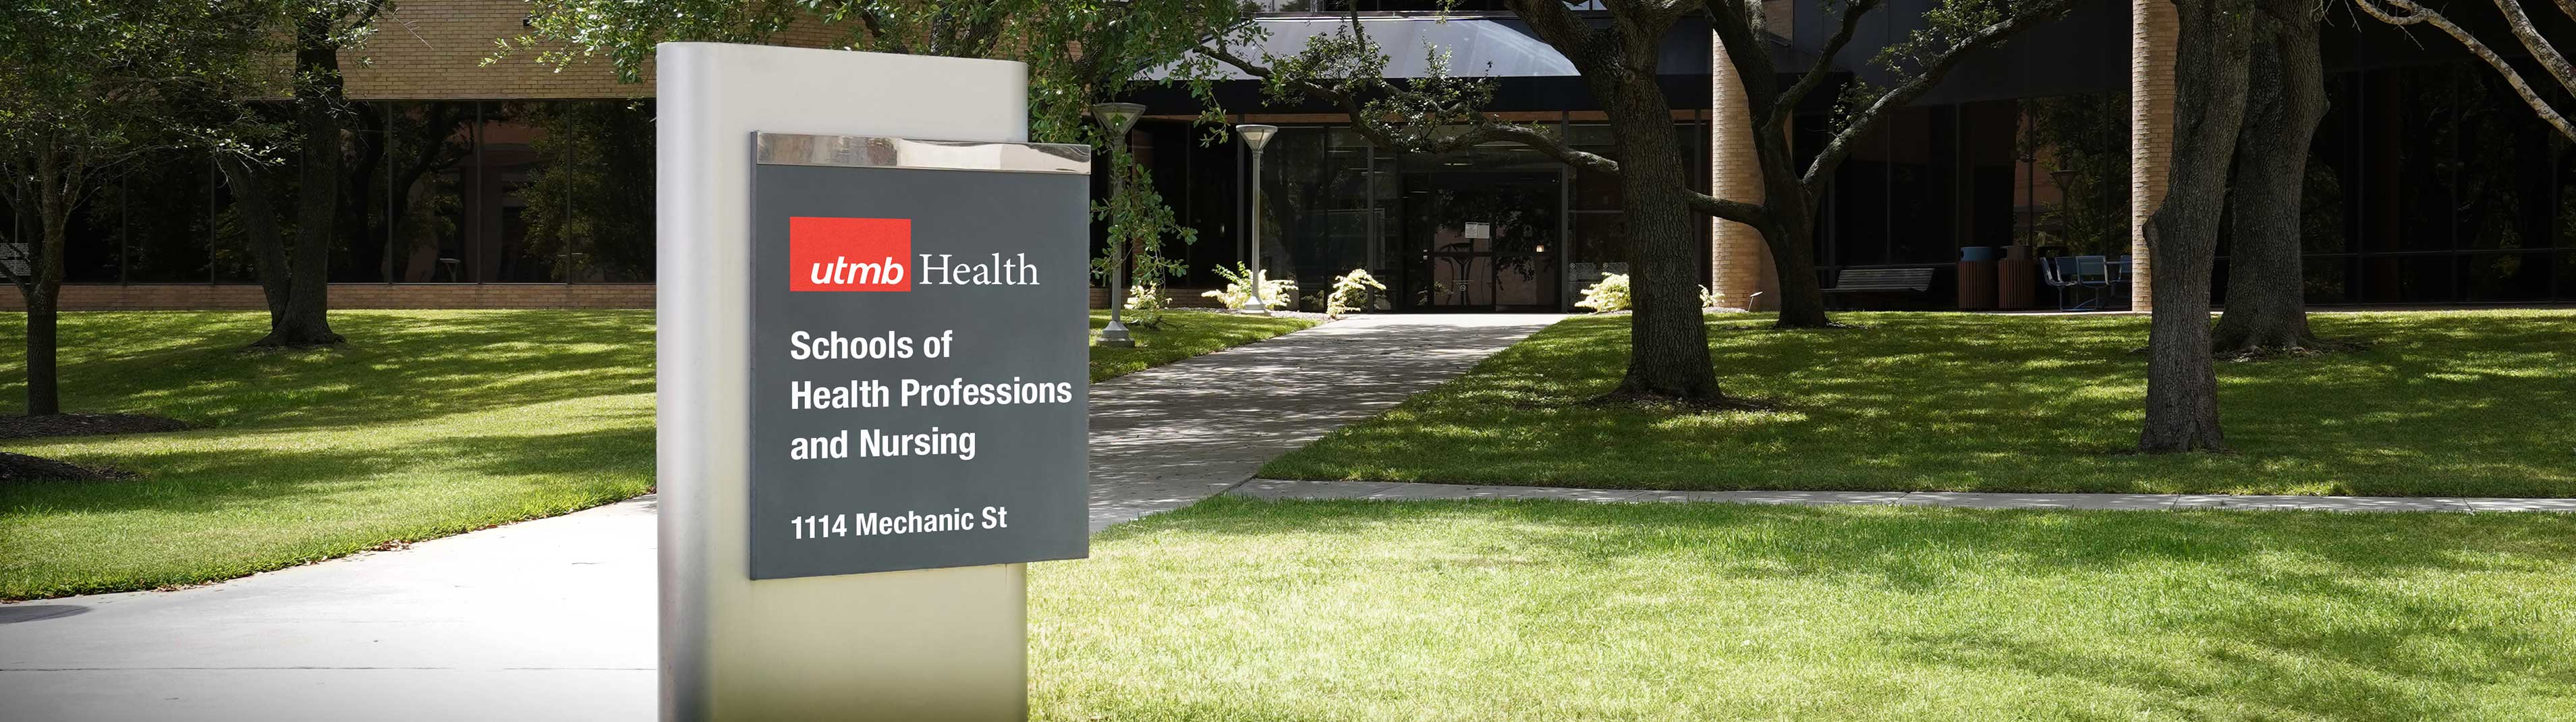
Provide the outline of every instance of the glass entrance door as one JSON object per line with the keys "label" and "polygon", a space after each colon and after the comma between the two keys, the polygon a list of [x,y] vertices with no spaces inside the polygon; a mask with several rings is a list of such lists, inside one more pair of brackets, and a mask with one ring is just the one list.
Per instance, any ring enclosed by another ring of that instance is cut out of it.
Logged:
{"label": "glass entrance door", "polygon": [[1418,310],[1557,310],[1560,292],[1562,172],[1554,171],[1477,169],[1473,162],[1446,159],[1437,170],[1404,174],[1403,233],[1407,246],[1406,299]]}

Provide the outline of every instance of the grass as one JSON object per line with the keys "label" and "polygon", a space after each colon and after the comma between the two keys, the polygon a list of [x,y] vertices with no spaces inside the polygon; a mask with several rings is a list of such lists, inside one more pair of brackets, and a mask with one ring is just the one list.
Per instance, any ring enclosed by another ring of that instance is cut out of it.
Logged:
{"label": "grass", "polygon": [[[1317,322],[1297,318],[1258,316],[1195,311],[1165,311],[1163,323],[1155,327],[1129,326],[1131,335],[1136,342],[1135,348],[1116,348],[1093,346],[1091,352],[1091,381],[1095,382],[1242,344],[1265,339],[1313,326]],[[1109,317],[1106,310],[1091,311],[1091,326],[1095,332],[1107,324]]]}
{"label": "grass", "polygon": [[[640,495],[654,484],[653,316],[642,311],[346,311],[333,314],[335,328],[355,340],[345,348],[299,352],[244,352],[266,320],[258,313],[76,313],[63,316],[62,378],[65,410],[149,413],[180,418],[200,428],[178,433],[35,439],[0,443],[2,450],[141,471],[141,481],[0,483],[0,600],[157,588],[213,581],[516,521],[553,515]],[[1310,325],[1302,321],[1177,312],[1166,329],[1139,331],[1145,347],[1095,352],[1090,373],[1095,380]],[[23,355],[0,356],[0,407],[23,412]],[[22,348],[23,321],[0,315],[0,348]]]}
{"label": "grass", "polygon": [[1037,564],[1031,573],[1031,717],[1046,720],[2289,720],[2576,719],[2576,516],[2543,514],[2339,514],[2315,512],[2095,512],[1542,502],[1272,502],[1222,498],[1104,532],[1088,560]]}
{"label": "grass", "polygon": [[1487,360],[1468,374],[1267,464],[1263,476],[1625,488],[2335,494],[2576,497],[2576,313],[2562,310],[2318,314],[2318,333],[2372,343],[2361,352],[2220,364],[2220,407],[2232,455],[2133,456],[2143,410],[2146,319],[2126,316],[2053,317],[1910,313],[1841,315],[1866,328],[1776,332],[1762,315],[1712,316],[1709,324],[1714,362],[1728,393],[1778,400],[1775,412],[1685,413],[1580,403],[1614,387],[1625,366],[1626,318],[1570,318]]}
{"label": "grass", "polygon": [[[345,348],[298,352],[241,351],[266,323],[263,313],[81,313],[64,315],[62,377],[66,410],[139,412],[178,417],[202,428],[175,433],[9,441],[5,450],[140,471],[142,481],[0,484],[0,598],[13,599],[152,588],[212,581],[513,521],[557,514],[642,494],[653,485],[653,319],[646,311],[335,312],[334,328],[356,340]],[[23,358],[13,355],[0,399],[23,403]],[[1,318],[0,343],[20,346],[23,323]]]}

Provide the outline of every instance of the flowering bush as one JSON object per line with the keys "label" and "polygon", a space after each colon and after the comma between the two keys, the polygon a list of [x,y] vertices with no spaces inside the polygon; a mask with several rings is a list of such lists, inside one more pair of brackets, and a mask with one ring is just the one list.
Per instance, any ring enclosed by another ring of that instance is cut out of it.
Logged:
{"label": "flowering bush", "polygon": [[1139,284],[1130,288],[1124,305],[1126,322],[1130,326],[1158,327],[1163,320],[1163,311],[1170,306],[1170,299],[1165,290],[1160,284]]}
{"label": "flowering bush", "polygon": [[1252,289],[1257,283],[1265,309],[1287,308],[1296,298],[1297,284],[1291,279],[1268,280],[1266,270],[1256,274],[1238,262],[1231,270],[1220,265],[1212,270],[1228,281],[1226,288],[1204,292],[1203,296],[1217,299],[1228,308],[1241,308],[1249,297]]}
{"label": "flowering bush", "polygon": [[1629,309],[1631,305],[1629,277],[1625,274],[1611,274],[1603,277],[1601,281],[1583,290],[1583,298],[1572,305],[1591,309],[1597,314]]}
{"label": "flowering bush", "polygon": [[1336,279],[1333,289],[1326,303],[1324,312],[1328,315],[1337,317],[1349,313],[1366,310],[1377,294],[1388,289],[1364,269],[1355,269]]}

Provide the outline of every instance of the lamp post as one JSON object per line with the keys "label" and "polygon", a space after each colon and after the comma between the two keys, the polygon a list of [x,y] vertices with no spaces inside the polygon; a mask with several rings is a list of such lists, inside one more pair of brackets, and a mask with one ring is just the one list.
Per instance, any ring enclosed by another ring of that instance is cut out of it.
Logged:
{"label": "lamp post", "polygon": [[[1111,151],[1113,169],[1110,178],[1111,205],[1115,209],[1123,199],[1124,171],[1119,164],[1126,154],[1127,136],[1134,123],[1146,108],[1141,103],[1094,103],[1090,108],[1093,120],[1105,131]],[[1113,232],[1108,244],[1110,270],[1108,304],[1112,318],[1100,334],[1099,345],[1116,347],[1134,347],[1134,340],[1122,320],[1127,291],[1126,270],[1128,256],[1127,240]],[[1113,212],[1113,224],[1117,221]]]}
{"label": "lamp post", "polygon": [[1261,267],[1261,231],[1264,225],[1261,213],[1261,161],[1263,148],[1279,128],[1271,125],[1245,124],[1235,128],[1251,151],[1251,230],[1249,254],[1251,276],[1246,280],[1251,286],[1241,310],[1250,313],[1267,315],[1267,305],[1262,298]]}

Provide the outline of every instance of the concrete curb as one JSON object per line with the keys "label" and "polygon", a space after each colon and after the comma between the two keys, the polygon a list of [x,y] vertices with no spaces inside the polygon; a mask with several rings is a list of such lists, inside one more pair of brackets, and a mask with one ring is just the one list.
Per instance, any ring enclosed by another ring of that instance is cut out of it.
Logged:
{"label": "concrete curb", "polygon": [[1398,501],[1476,499],[1543,499],[1608,503],[1687,502],[1821,506],[1850,505],[1922,506],[1991,509],[2169,510],[2201,509],[2372,512],[2543,512],[2576,513],[2576,498],[2537,498],[2381,497],[2270,495],[1903,492],[1812,491],[1700,491],[1622,490],[1520,486],[1484,486],[1395,482],[1304,481],[1255,478],[1229,491],[1229,495],[1270,499],[1356,499]]}

